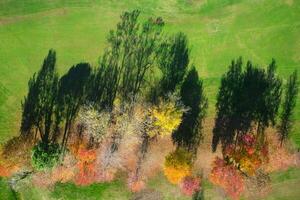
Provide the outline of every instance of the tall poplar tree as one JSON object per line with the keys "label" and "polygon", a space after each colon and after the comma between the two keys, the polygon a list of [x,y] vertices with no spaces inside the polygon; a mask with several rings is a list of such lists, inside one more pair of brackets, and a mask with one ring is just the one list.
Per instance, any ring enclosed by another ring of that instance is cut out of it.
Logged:
{"label": "tall poplar tree", "polygon": [[281,143],[282,145],[283,141],[287,139],[290,132],[292,128],[293,122],[293,117],[292,119],[294,109],[296,106],[296,102],[299,89],[299,83],[297,77],[297,71],[294,71],[290,76],[287,83],[284,96],[284,101],[282,105],[282,111],[280,115],[280,123],[278,127],[278,130],[280,138]]}
{"label": "tall poplar tree", "polygon": [[188,73],[182,85],[180,95],[181,93],[181,100],[184,105],[188,108],[187,112],[183,114],[182,121],[178,129],[174,132],[172,136],[174,143],[185,148],[194,153],[196,153],[199,144],[202,136],[201,133],[203,120],[205,116],[207,107],[207,99],[204,94],[203,87],[203,82],[199,78],[197,70],[193,67]]}
{"label": "tall poplar tree", "polygon": [[131,12],[125,12],[121,15],[121,19],[117,26],[116,30],[111,30],[108,37],[108,47],[100,62],[100,65],[95,74],[92,86],[95,93],[90,95],[90,100],[95,102],[103,108],[107,107],[111,108],[114,101],[117,96],[123,102],[134,100],[146,82],[146,74],[154,70],[157,59],[157,50],[159,46],[161,38],[161,33],[164,23],[161,18],[150,18],[146,21],[142,23],[139,22],[140,11],[135,10]]}
{"label": "tall poplar tree", "polygon": [[223,150],[228,144],[238,144],[243,135],[255,129],[256,131],[256,137],[258,140],[258,145],[263,145],[265,138],[264,131],[267,127],[275,125],[275,121],[280,103],[281,97],[281,90],[282,80],[275,75],[276,65],[275,59],[273,60],[266,70],[255,66],[249,61],[247,62],[246,69],[242,71],[242,60],[240,57],[237,61],[233,61],[227,73],[222,78],[217,100],[217,114],[213,131],[212,150],[215,151],[218,144],[221,142]]}
{"label": "tall poplar tree", "polygon": [[159,67],[162,72],[162,79],[160,83],[161,91],[160,91],[163,95],[167,95],[169,93],[174,93],[175,89],[183,80],[187,70],[189,62],[189,54],[190,52],[188,47],[188,43],[187,36],[183,33],[180,32],[175,35],[169,38],[167,41],[163,42],[159,51]]}
{"label": "tall poplar tree", "polygon": [[53,142],[52,135],[54,131],[55,115],[54,116],[55,111],[58,86],[58,76],[55,65],[56,63],[56,54],[54,50],[49,50],[48,54],[44,61],[40,71],[29,80],[29,91],[27,96],[24,100],[23,107],[21,130],[22,133],[28,133],[32,128],[36,128],[40,135],[41,140],[46,149],[49,143]]}
{"label": "tall poplar tree", "polygon": [[88,86],[88,82],[90,77],[91,69],[90,65],[87,63],[79,63],[79,64],[72,66],[68,72],[63,76],[61,78],[59,82],[59,88],[58,92],[56,117],[57,121],[57,126],[63,120],[65,121],[64,128],[62,143],[62,148],[65,148],[70,133],[70,129],[72,124],[76,117],[81,106],[85,103],[87,94]]}

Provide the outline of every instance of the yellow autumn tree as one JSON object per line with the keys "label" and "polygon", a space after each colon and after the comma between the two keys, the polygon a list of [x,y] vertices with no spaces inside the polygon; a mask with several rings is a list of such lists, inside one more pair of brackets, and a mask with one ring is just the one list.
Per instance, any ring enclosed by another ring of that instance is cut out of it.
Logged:
{"label": "yellow autumn tree", "polygon": [[172,152],[167,156],[166,155],[164,166],[164,173],[167,178],[170,182],[174,184],[178,184],[183,178],[191,175],[192,161],[192,154],[182,148],[178,148],[176,151]]}
{"label": "yellow autumn tree", "polygon": [[150,110],[150,116],[153,122],[153,127],[148,133],[149,136],[152,137],[156,135],[165,136],[170,135],[173,131],[177,129],[181,122],[181,118],[184,111],[183,107],[178,105],[176,105],[176,101],[175,98],[171,98],[167,101],[160,101],[159,105],[151,107]]}

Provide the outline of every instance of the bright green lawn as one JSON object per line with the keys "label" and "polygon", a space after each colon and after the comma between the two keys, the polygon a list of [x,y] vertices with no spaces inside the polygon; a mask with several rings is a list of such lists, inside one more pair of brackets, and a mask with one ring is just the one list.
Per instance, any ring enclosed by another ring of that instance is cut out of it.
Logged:
{"label": "bright green lawn", "polygon": [[[78,0],[67,1],[61,0],[26,0],[22,1],[16,0],[0,0],[0,141],[4,141],[17,134],[20,121],[20,103],[27,90],[27,81],[39,68],[45,55],[50,48],[57,50],[58,58],[58,69],[61,74],[73,64],[83,61],[88,61],[95,65],[105,46],[105,39],[109,29],[114,28],[121,12],[128,9],[138,8],[143,11],[142,17],[160,15],[166,20],[166,32],[172,32],[182,31],[188,34],[192,51],[191,62],[196,64],[201,76],[203,77],[210,103],[209,112],[210,116],[214,115],[215,98],[221,75],[225,72],[231,60],[241,55],[246,59],[250,59],[259,64],[266,65],[274,57],[278,62],[278,73],[286,78],[293,70],[300,67],[300,2],[296,0],[263,0],[259,1],[247,0],[165,0],[161,1],[155,0],[126,0],[122,1]],[[291,138],[300,146],[300,94],[295,116],[297,120],[295,130]]]}

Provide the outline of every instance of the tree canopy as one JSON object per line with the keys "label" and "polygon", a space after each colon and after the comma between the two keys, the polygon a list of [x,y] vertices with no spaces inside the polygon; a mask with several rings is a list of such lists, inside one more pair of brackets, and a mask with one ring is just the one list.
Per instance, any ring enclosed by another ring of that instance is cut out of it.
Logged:
{"label": "tree canopy", "polygon": [[249,60],[245,70],[242,70],[242,59],[240,58],[232,63],[227,73],[222,77],[216,104],[217,114],[213,131],[212,148],[214,152],[219,142],[222,142],[223,147],[229,144],[234,143],[239,141],[242,135],[252,130],[253,126],[256,125],[256,133],[262,142],[264,139],[264,129],[270,125],[275,125],[275,121],[280,103],[281,95],[281,88],[282,80],[275,75],[276,64],[274,59],[266,70],[254,66]]}
{"label": "tree canopy", "polygon": [[29,81],[29,91],[27,96],[22,104],[23,110],[22,116],[21,131],[23,133],[28,133],[34,128],[38,129],[41,139],[43,143],[47,144],[54,138],[51,138],[52,131],[54,127],[54,114],[56,105],[58,86],[58,76],[55,65],[56,63],[56,54],[54,50],[50,50],[47,56],[44,60],[42,67],[36,76],[34,75]]}
{"label": "tree canopy", "polygon": [[297,71],[294,71],[290,76],[285,90],[284,101],[282,105],[282,111],[280,115],[280,123],[278,127],[278,131],[280,136],[280,139],[281,143],[288,138],[288,136],[292,128],[293,122],[293,111],[296,105],[296,101],[299,89],[299,83],[297,77]]}
{"label": "tree canopy", "polygon": [[178,129],[174,132],[172,136],[173,140],[177,145],[185,147],[189,150],[195,153],[200,141],[201,137],[201,132],[203,120],[205,116],[206,112],[207,104],[207,99],[204,94],[203,86],[203,82],[199,78],[198,73],[195,67],[192,67],[185,78],[180,91],[182,104],[187,107],[188,111],[183,114],[182,121]]}

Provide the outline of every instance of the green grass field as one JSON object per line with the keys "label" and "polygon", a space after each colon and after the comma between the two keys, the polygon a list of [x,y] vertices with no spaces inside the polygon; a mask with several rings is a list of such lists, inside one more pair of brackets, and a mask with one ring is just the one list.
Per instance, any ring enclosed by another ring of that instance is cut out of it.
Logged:
{"label": "green grass field", "polygon": [[[300,0],[151,0],[73,0],[69,1],[61,0],[0,0],[0,144],[17,135],[20,122],[21,101],[26,93],[28,80],[40,67],[43,59],[51,47],[57,50],[59,74],[63,73],[72,65],[82,61],[88,61],[95,66],[106,45],[106,36],[110,29],[114,28],[123,10],[141,9],[143,18],[151,16],[162,16],[166,22],[165,33],[172,33],[183,31],[188,35],[190,46],[192,50],[191,60],[197,67],[201,76],[204,80],[206,93],[209,99],[209,117],[213,118],[215,101],[221,75],[226,71],[232,59],[242,56],[246,60],[250,59],[255,63],[265,66],[274,58],[278,61],[278,74],[285,78],[295,69],[300,69]],[[108,184],[96,184],[89,187],[79,188],[71,184],[58,184],[53,191],[47,191],[35,188],[25,189],[19,194],[21,199],[75,199],[84,199],[88,196],[92,199],[128,199],[133,195],[128,192],[124,183],[119,181]],[[296,188],[300,183],[300,169],[292,169],[288,171],[271,175],[273,191],[267,199],[297,199],[300,195]],[[165,179],[159,177],[149,181],[149,187],[158,189],[163,195],[164,199],[173,200],[175,195],[178,200],[184,200]],[[296,124],[291,137],[295,144],[300,148],[300,96],[299,94],[295,111]],[[216,192],[214,186],[205,183],[205,198],[210,199],[222,199]],[[7,199],[14,199],[5,181],[0,179],[0,192]]]}

